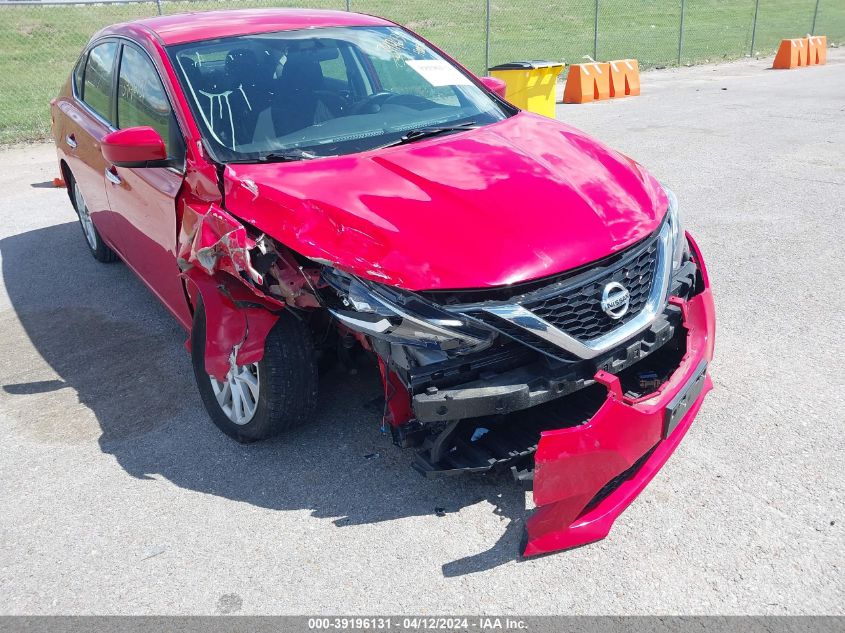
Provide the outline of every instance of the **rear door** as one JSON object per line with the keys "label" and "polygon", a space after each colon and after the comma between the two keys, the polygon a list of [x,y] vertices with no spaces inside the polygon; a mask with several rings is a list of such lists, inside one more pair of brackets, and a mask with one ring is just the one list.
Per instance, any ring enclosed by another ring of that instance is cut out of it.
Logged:
{"label": "rear door", "polygon": [[61,136],[57,141],[62,147],[68,164],[94,223],[104,240],[111,245],[111,224],[109,216],[109,204],[105,189],[104,174],[106,165],[100,147],[103,137],[113,130],[112,88],[119,47],[117,41],[104,41],[94,45],[80,61],[74,73],[73,81],[74,99],[63,101],[58,105],[66,116]]}
{"label": "rear door", "polygon": [[[190,317],[176,258],[177,236],[176,199],[184,179],[183,168],[125,168],[106,163],[105,167],[106,189],[111,209],[120,226],[115,238],[123,258],[179,320],[188,326]],[[180,165],[184,163],[184,141],[162,82],[148,54],[138,46],[125,41],[121,46],[116,85],[115,106],[116,128],[122,129],[140,126],[150,126],[159,132],[168,150],[168,157],[177,159]]]}

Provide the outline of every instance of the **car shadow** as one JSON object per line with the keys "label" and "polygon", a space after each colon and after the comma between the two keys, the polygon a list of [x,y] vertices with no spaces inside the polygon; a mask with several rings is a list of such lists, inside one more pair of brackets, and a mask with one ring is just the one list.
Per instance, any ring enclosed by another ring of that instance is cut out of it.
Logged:
{"label": "car shadow", "polygon": [[485,552],[442,564],[441,574],[450,577],[483,571],[519,558],[526,495],[507,477],[467,477],[427,480],[411,469],[414,451],[397,449],[379,428],[380,410],[371,404],[380,397],[380,383],[374,367],[364,366],[354,375],[335,369],[322,377],[316,422],[269,441],[243,446],[226,438],[207,419],[194,384],[189,356],[184,349],[185,332],[125,265],[99,265],[86,251],[78,223],[71,222],[27,232],[0,240],[3,278],[12,309],[0,309],[0,329],[8,340],[7,356],[17,360],[0,370],[0,403],[13,421],[13,431],[45,444],[98,442],[102,451],[113,456],[127,474],[139,479],[163,478],[183,488],[280,511],[306,509],[319,519],[331,519],[337,528],[417,516],[441,516],[433,520],[461,520],[449,514],[485,501],[493,508],[490,521],[510,521],[501,538]]}

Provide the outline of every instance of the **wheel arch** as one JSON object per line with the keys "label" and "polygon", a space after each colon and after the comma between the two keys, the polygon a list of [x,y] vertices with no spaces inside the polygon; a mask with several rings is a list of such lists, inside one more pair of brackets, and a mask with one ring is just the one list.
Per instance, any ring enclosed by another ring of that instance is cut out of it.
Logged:
{"label": "wheel arch", "polygon": [[[205,319],[205,369],[208,374],[222,381],[229,369],[232,356],[238,365],[242,365],[257,362],[263,358],[266,338],[278,319],[280,311],[278,306],[269,304],[253,294],[238,281],[221,274],[211,276],[196,268],[192,268],[182,273],[195,321],[201,317]],[[193,328],[185,345],[191,351]]]}
{"label": "wheel arch", "polygon": [[71,183],[75,181],[71,170],[65,159],[63,158],[59,160],[60,172],[65,183],[66,192],[72,204],[73,204],[73,193],[71,190]]}

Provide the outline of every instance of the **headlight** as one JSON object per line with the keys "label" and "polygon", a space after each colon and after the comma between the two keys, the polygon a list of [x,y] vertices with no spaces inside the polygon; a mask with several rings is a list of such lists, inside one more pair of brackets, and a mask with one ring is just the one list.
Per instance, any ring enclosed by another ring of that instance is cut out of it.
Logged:
{"label": "headlight", "polygon": [[683,224],[680,215],[677,198],[673,192],[664,186],[664,190],[669,201],[668,212],[670,229],[672,233],[673,255],[673,273],[679,269],[683,262],[687,246]]}
{"label": "headlight", "polygon": [[371,282],[331,268],[325,268],[322,277],[337,293],[341,305],[329,308],[330,313],[348,327],[372,337],[406,345],[446,351],[461,354],[482,349],[493,341],[494,333],[469,324],[459,317],[420,297],[414,293]]}

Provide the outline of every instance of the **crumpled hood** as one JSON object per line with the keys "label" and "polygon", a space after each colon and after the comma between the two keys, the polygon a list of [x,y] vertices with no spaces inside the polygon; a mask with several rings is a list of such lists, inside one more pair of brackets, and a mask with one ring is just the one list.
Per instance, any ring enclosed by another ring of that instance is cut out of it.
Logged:
{"label": "crumpled hood", "polygon": [[225,205],[227,210],[297,252],[373,280],[413,290],[492,287],[539,278],[579,266],[621,250],[656,229],[669,203],[658,182],[631,160],[567,125],[538,115],[523,113],[483,128],[362,154],[288,163],[231,165],[225,169]]}

